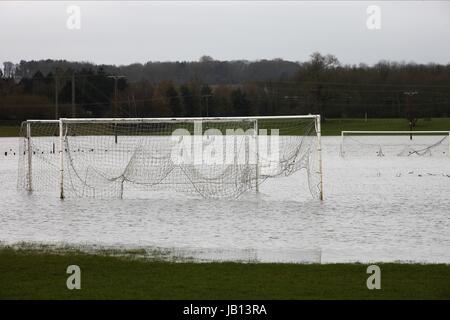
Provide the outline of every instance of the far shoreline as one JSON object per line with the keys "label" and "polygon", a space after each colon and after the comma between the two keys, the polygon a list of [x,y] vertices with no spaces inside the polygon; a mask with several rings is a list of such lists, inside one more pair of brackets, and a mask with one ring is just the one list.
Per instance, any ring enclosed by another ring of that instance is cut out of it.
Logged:
{"label": "far shoreline", "polygon": [[[405,131],[409,130],[409,124],[407,120],[403,118],[372,118],[368,119],[360,118],[335,118],[331,119],[327,119],[322,124],[322,136],[337,136],[341,135],[341,131],[349,130],[350,131],[364,130],[371,131]],[[419,120],[414,130],[419,131],[450,131],[450,118],[428,118]],[[20,124],[15,124],[8,122],[0,121],[0,137],[20,137]]]}

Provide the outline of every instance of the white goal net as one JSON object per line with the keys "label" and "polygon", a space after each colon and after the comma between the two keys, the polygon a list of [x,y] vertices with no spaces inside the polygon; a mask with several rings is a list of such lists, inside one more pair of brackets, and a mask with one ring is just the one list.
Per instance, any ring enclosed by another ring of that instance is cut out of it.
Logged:
{"label": "white goal net", "polygon": [[206,198],[234,198],[251,189],[258,190],[260,184],[268,178],[288,176],[301,169],[307,170],[309,189],[314,198],[322,198],[320,142],[320,116],[287,116],[281,117],[180,118],[134,119],[85,119],[29,120],[22,123],[20,150],[18,188],[23,190],[59,192],[61,197],[128,198],[137,193],[141,195],[153,191],[165,190],[196,193]]}
{"label": "white goal net", "polygon": [[419,157],[424,156],[445,157],[450,155],[450,131],[342,131],[340,151],[341,156],[365,156],[374,157],[372,156],[385,157],[397,156],[404,157]]}

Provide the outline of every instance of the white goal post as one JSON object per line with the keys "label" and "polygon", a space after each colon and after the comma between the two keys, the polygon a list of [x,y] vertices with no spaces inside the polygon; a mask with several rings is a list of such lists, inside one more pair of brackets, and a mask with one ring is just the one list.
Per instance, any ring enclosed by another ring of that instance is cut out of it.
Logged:
{"label": "white goal post", "polygon": [[450,131],[355,131],[341,131],[340,156],[353,155],[399,156],[450,156]]}
{"label": "white goal post", "polygon": [[30,191],[57,191],[61,199],[67,196],[103,198],[121,198],[128,192],[146,192],[156,190],[171,190],[197,193],[206,198],[234,198],[251,189],[259,190],[259,185],[268,178],[287,176],[301,169],[306,169],[309,189],[314,198],[323,199],[320,115],[302,115],[298,116],[272,116],[169,118],[63,118],[57,120],[27,120],[22,123],[18,183],[18,188]]}

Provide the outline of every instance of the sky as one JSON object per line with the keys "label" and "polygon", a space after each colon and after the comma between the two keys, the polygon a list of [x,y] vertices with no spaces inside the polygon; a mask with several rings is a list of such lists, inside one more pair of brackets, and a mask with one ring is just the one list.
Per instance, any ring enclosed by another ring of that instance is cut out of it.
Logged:
{"label": "sky", "polygon": [[[209,55],[218,60],[254,60],[280,58],[293,61],[306,61],[313,52],[336,55],[343,64],[366,63],[370,65],[382,60],[423,63],[450,63],[450,1],[371,1],[367,2],[357,1],[246,1],[164,1],[101,1],[97,2],[79,1],[0,1],[0,63],[4,61],[18,62],[22,60],[57,59],[119,65],[152,61],[196,61],[203,55]],[[379,15],[374,18],[373,11],[366,13],[371,4],[379,7]],[[374,21],[379,22],[379,29],[368,28],[367,20]],[[79,16],[67,11],[73,4],[79,8]],[[74,21],[79,22],[79,29],[74,27]]]}

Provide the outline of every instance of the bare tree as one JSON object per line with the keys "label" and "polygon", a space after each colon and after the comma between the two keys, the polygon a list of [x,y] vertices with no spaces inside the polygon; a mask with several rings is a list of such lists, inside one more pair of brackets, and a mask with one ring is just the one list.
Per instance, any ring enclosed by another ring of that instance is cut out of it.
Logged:
{"label": "bare tree", "polygon": [[4,77],[7,78],[13,78],[14,76],[14,64],[11,62],[8,61],[3,63],[4,67]]}

